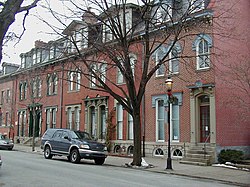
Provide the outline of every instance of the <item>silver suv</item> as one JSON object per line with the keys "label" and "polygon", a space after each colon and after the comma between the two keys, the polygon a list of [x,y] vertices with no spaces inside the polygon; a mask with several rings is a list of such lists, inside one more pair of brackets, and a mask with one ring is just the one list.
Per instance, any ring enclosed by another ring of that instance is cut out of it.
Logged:
{"label": "silver suv", "polygon": [[67,129],[48,129],[44,134],[42,138],[41,145],[41,147],[44,151],[44,157],[47,159],[51,159],[53,155],[67,156],[68,160],[72,162],[73,163],[79,163],[82,158],[87,159],[93,159],[97,165],[102,165],[105,161],[106,156],[107,158],[107,147],[103,144],[93,140],[87,132],[79,131],[75,131]]}

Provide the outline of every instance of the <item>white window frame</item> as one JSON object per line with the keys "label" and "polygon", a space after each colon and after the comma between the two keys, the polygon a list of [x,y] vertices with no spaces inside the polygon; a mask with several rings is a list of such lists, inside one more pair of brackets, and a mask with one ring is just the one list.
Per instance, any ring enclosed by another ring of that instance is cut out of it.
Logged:
{"label": "white window frame", "polygon": [[[163,63],[156,71],[156,77],[161,77],[165,75],[165,67]],[[160,49],[158,49],[155,55],[155,61],[156,65],[159,63],[160,59],[160,53],[162,53],[164,52]]]}
{"label": "white window frame", "polygon": [[52,108],[52,128],[56,128],[56,118],[57,108]]}
{"label": "white window frame", "polygon": [[[169,70],[170,74],[178,74],[179,72],[179,68],[180,64],[178,56],[180,56],[177,54],[179,54],[176,48],[173,48],[172,50],[169,54],[169,60],[170,58],[169,63]],[[178,71],[173,71],[173,65],[174,63],[178,63]],[[175,51],[172,51],[175,50],[177,57],[174,57],[173,52]]]}
{"label": "white window frame", "polygon": [[[165,117],[166,113],[165,115],[166,112],[165,111],[164,100],[160,99],[157,99],[156,102],[156,141],[159,142],[165,142]],[[163,110],[163,118],[160,118],[159,120],[159,102],[162,102],[163,106],[161,106]],[[160,126],[161,125],[162,127],[163,132],[163,137],[164,138],[160,139],[160,135],[159,130],[161,129]],[[159,123],[160,121],[161,123],[160,125]]]}
{"label": "white window frame", "polygon": [[52,128],[51,127],[51,114],[50,109],[47,109],[46,112],[46,129]]}
{"label": "white window frame", "polygon": [[80,111],[79,107],[75,107],[74,114],[75,112],[75,130],[80,130]]}
{"label": "white window frame", "polygon": [[[179,120],[180,122],[179,113],[180,113],[179,109],[179,105],[170,104],[170,131],[171,141],[175,142],[179,142],[180,138],[180,125]],[[175,139],[174,134],[177,134],[173,132],[176,130],[177,130],[178,138],[177,136]],[[174,127],[175,125],[175,129]]]}
{"label": "white window frame", "polygon": [[100,78],[105,84],[106,80],[106,70],[107,66],[106,62],[102,62],[104,63],[100,64],[100,69],[99,67],[100,71],[99,69],[100,77]]}
{"label": "white window frame", "polygon": [[88,46],[88,27],[86,26],[87,27],[83,28],[81,32],[82,32],[82,40],[81,47],[83,48],[87,48]]}
{"label": "white window frame", "polygon": [[[203,38],[197,43],[196,50],[196,56],[197,66],[197,70],[209,69],[210,67],[210,49],[208,41]],[[201,43],[202,45],[202,50],[203,50],[201,54],[200,52],[199,47]],[[204,46],[207,45],[207,50],[206,52]]]}
{"label": "white window frame", "polygon": [[104,43],[107,42],[111,41],[113,37],[113,35],[110,28],[110,22],[111,21],[107,20],[103,23],[103,30],[102,28],[103,32],[103,41]]}
{"label": "white window frame", "polygon": [[121,104],[117,103],[116,105],[117,113],[117,138],[118,140],[122,140],[123,138],[123,108]]}
{"label": "white window frame", "polygon": [[167,3],[161,3],[163,4],[159,4],[158,8],[157,6],[156,15],[156,23],[159,24],[170,21],[172,17],[172,8],[171,4]]}
{"label": "white window frame", "polygon": [[134,138],[133,129],[133,121],[132,114],[131,116],[128,112],[128,140],[133,140],[134,139],[133,136]]}
{"label": "white window frame", "polygon": [[205,6],[205,0],[191,0],[190,3],[191,12],[194,13],[199,11],[204,10]]}

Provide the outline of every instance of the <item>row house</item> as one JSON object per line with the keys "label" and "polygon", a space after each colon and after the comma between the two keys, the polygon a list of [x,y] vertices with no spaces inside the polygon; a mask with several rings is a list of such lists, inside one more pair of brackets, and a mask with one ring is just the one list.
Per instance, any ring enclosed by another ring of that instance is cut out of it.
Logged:
{"label": "row house", "polygon": [[14,138],[15,113],[14,115],[14,113],[16,109],[15,102],[16,89],[14,85],[15,79],[12,75],[12,73],[16,71],[19,67],[19,65],[10,63],[3,62],[2,65],[2,70],[0,73],[0,124],[0,133],[9,137]]}
{"label": "row house", "polygon": [[[245,103],[249,103],[249,93],[239,92],[234,96],[236,89],[241,90],[236,86],[243,81],[235,77],[238,73],[230,74],[236,71],[243,61],[248,59],[249,44],[241,42],[247,38],[245,26],[249,26],[246,7],[248,2],[241,0],[230,9],[232,2],[211,0],[167,0],[163,1],[155,1],[150,17],[154,28],[150,27],[150,36],[163,43],[150,56],[150,68],[155,67],[164,58],[168,61],[159,67],[147,84],[141,107],[142,151],[144,155],[150,155],[162,157],[167,155],[167,141],[170,137],[172,158],[184,158],[188,163],[190,154],[194,151],[201,152],[202,158],[206,155],[207,159],[198,158],[192,161],[211,163],[216,161],[216,156],[221,149],[228,148],[243,150],[246,155],[250,153],[249,136],[249,107],[243,107]],[[123,29],[121,33],[127,33],[135,41],[130,49],[129,56],[131,71],[137,88],[143,64],[145,45],[139,38],[144,37],[146,28],[140,20],[140,10],[145,7],[132,4],[127,4],[123,12],[115,14],[114,22],[110,21],[107,16],[108,11],[96,16],[91,12],[84,12],[82,20],[72,21],[64,31],[60,39],[46,43],[39,41],[35,41],[35,47],[28,52],[21,54],[21,67],[8,77],[1,77],[1,89],[5,92],[3,84],[8,80],[16,94],[13,97],[13,114],[12,126],[15,139],[24,142],[34,136],[40,138],[47,128],[65,128],[88,131],[94,138],[104,142],[109,140],[112,144],[111,151],[118,153],[133,154],[133,118],[111,94],[103,91],[98,91],[98,84],[102,81],[109,84],[110,88],[116,90],[120,88],[126,89],[125,79],[120,69],[112,65],[112,60],[103,52],[107,44],[117,43],[116,31],[110,26],[118,21]],[[182,19],[185,14],[187,14],[183,28],[178,36],[178,41],[171,38],[165,41],[160,31],[174,29],[177,25],[178,20]],[[173,88],[172,93],[175,98],[168,109],[168,96],[164,83],[169,75],[173,80]],[[167,113],[170,109],[170,133],[167,129]],[[231,38],[231,33],[235,34],[236,40]],[[228,15],[233,15],[233,19],[228,20]],[[238,20],[242,20],[242,24]]]}

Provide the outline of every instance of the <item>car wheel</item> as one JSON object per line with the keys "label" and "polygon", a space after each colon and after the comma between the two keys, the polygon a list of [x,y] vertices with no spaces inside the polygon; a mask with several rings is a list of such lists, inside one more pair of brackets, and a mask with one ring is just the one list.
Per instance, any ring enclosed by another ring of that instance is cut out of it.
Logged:
{"label": "car wheel", "polygon": [[44,150],[44,157],[47,159],[51,159],[52,157],[51,150],[49,146],[46,146]]}
{"label": "car wheel", "polygon": [[105,158],[96,158],[94,159],[95,163],[95,164],[100,165],[101,165],[105,162]]}
{"label": "car wheel", "polygon": [[80,161],[80,157],[79,153],[77,149],[73,149],[70,154],[70,161],[73,163],[79,163]]}

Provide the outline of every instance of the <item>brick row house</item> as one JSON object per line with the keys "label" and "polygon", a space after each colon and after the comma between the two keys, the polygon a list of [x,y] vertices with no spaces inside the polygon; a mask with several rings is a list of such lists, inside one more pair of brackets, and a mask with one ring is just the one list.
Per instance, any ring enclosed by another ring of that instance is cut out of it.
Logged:
{"label": "brick row house", "polygon": [[[161,21],[157,28],[175,28],[173,19],[178,19],[186,9],[191,7],[190,19],[186,19],[187,25],[180,33],[178,41],[171,39],[164,41],[164,37],[158,33],[157,39],[165,42],[150,56],[150,62],[152,66],[159,63],[164,55],[168,54],[167,63],[161,64],[147,84],[141,107],[142,151],[145,155],[157,156],[161,157],[167,155],[167,143],[168,139],[167,122],[167,111],[170,110],[170,130],[171,154],[173,158],[183,158],[183,162],[203,162],[207,164],[215,162],[217,154],[223,149],[227,148],[243,150],[246,155],[250,154],[249,87],[244,87],[249,79],[249,62],[247,62],[249,55],[249,21],[247,6],[249,2],[242,0],[234,4],[232,1],[201,0],[195,1],[181,0],[175,1],[155,1],[159,6],[153,10],[151,16]],[[105,20],[101,22],[86,12],[80,21],[72,21],[64,31],[60,39],[46,43],[41,41],[35,41],[35,47],[28,52],[20,54],[21,64],[19,69],[1,77],[0,91],[6,93],[9,86],[12,97],[12,108],[7,108],[4,102],[1,102],[2,115],[0,128],[8,126],[12,129],[10,136],[22,143],[26,142],[34,135],[39,138],[49,128],[66,128],[86,131],[99,140],[105,143],[110,122],[116,126],[111,132],[112,151],[116,153],[133,154],[133,119],[120,103],[109,94],[105,92],[97,90],[98,80],[92,74],[97,72],[101,80],[110,84],[110,88],[115,89],[119,88],[112,83],[124,87],[125,83],[122,74],[118,68],[110,65],[110,59],[98,49],[94,52],[88,49],[96,42],[105,43],[114,41],[112,33],[107,26],[103,24],[107,18],[102,13],[99,18]],[[136,81],[141,75],[143,64],[144,42],[138,42],[143,35],[145,27],[137,24],[134,43],[129,54],[135,85],[140,86]],[[126,27],[131,28],[138,19],[139,12],[142,7],[132,4],[126,4]],[[173,81],[173,88],[172,92],[175,99],[168,110],[168,99],[165,81],[170,74]],[[91,61],[96,62],[91,64],[92,71],[87,70],[84,64]],[[12,114],[10,124],[4,123],[10,110]],[[193,22],[203,22],[203,27]],[[247,67],[237,72],[243,65]],[[241,75],[247,76],[240,79]],[[79,50],[82,55],[78,56]],[[198,154],[202,155],[201,159]]]}

